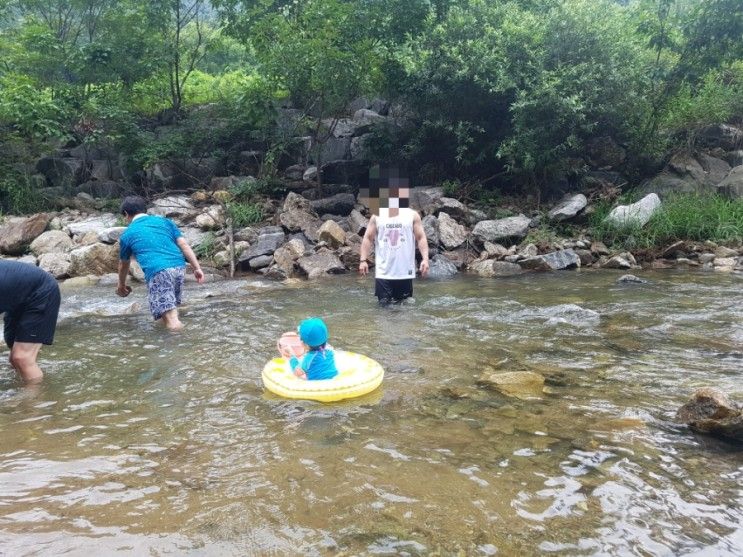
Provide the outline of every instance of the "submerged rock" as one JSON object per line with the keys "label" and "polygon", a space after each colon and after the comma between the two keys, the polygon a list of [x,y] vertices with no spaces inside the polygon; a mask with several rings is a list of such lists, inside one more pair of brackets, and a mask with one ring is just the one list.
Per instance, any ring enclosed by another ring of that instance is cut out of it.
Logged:
{"label": "submerged rock", "polygon": [[696,391],[690,401],[685,404],[677,411],[676,418],[681,422],[685,423],[696,432],[724,437],[733,440],[743,443],[743,412],[739,406],[728,398],[724,393],[717,389],[711,388],[701,388]]}
{"label": "submerged rock", "polygon": [[448,278],[457,274],[457,269],[453,262],[452,262],[444,256],[440,254],[436,254],[431,258],[428,277],[433,278]]}
{"label": "submerged rock", "polygon": [[508,396],[519,398],[527,398],[542,397],[545,379],[542,375],[529,371],[516,371],[512,372],[485,372],[478,380],[478,385],[496,390]]}
{"label": "submerged rock", "polygon": [[539,256],[526,258],[518,263],[524,269],[541,271],[560,270],[574,268],[579,268],[581,265],[581,260],[574,250],[570,249],[566,249]]}
{"label": "submerged rock", "polygon": [[618,278],[616,282],[619,284],[645,284],[649,282],[634,275],[626,274]]}

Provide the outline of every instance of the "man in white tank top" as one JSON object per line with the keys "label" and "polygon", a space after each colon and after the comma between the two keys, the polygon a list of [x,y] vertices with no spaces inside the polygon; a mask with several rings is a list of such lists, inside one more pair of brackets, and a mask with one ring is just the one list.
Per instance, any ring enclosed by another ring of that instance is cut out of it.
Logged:
{"label": "man in white tank top", "polygon": [[[420,216],[415,210],[408,208],[398,208],[391,197],[389,209],[380,209],[380,214],[371,216],[361,245],[359,271],[364,277],[368,272],[368,259],[372,246],[375,245],[375,295],[381,304],[385,305],[394,302],[400,302],[413,294],[412,280],[416,275],[415,246],[417,245],[422,257],[419,269],[422,277],[427,275],[429,268],[428,245]],[[408,198],[408,193],[400,188],[400,198]]]}

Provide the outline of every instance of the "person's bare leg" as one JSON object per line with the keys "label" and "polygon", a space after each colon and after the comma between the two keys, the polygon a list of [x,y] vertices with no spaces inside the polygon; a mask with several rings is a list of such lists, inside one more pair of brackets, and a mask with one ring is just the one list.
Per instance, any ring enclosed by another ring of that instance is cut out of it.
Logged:
{"label": "person's bare leg", "polygon": [[167,311],[163,314],[161,318],[165,326],[168,330],[175,331],[179,330],[183,328],[183,323],[179,320],[178,311],[177,307]]}
{"label": "person's bare leg", "polygon": [[21,376],[26,383],[31,384],[40,382],[43,378],[43,373],[36,361],[41,347],[41,343],[15,342],[11,350],[9,359],[12,366]]}

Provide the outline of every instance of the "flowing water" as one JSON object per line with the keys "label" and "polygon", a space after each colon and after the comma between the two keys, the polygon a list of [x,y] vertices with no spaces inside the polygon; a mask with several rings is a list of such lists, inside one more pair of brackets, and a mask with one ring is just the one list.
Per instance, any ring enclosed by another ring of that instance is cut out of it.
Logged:
{"label": "flowing water", "polygon": [[[504,279],[457,278],[451,281],[417,281],[415,301],[400,307],[377,308],[372,299],[372,281],[349,276],[293,285],[243,280],[187,287],[186,331],[168,334],[147,316],[142,285],[126,300],[114,297],[113,286],[63,290],[63,306],[55,345],[41,350],[46,379],[38,389],[19,389],[7,365],[0,366],[0,554],[9,555],[298,555],[743,555],[743,452],[725,443],[696,436],[673,422],[674,412],[698,386],[714,385],[741,399],[743,391],[743,277],[716,274],[646,273],[649,284],[620,286],[609,272],[569,272]],[[370,355],[387,369],[381,389],[360,399],[334,404],[282,400],[263,391],[259,372],[274,354],[276,337],[310,315],[325,316],[334,345]],[[481,374],[495,371],[533,370],[547,377],[546,392],[539,398],[512,398],[477,385]]]}

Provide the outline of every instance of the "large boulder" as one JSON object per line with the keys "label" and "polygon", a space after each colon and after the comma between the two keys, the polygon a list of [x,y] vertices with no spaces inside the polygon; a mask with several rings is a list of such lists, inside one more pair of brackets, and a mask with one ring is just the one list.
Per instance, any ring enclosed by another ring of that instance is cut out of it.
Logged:
{"label": "large boulder", "polygon": [[450,250],[458,247],[466,241],[467,237],[467,232],[464,226],[459,224],[445,212],[441,212],[438,216],[438,230],[440,242],[445,248]]}
{"label": "large boulder", "polygon": [[65,228],[66,231],[73,236],[82,236],[90,232],[97,234],[103,230],[116,226],[117,222],[117,216],[111,213],[107,213],[99,216],[83,220],[84,221],[70,222]]}
{"label": "large boulder", "polygon": [[109,245],[101,243],[96,243],[75,249],[70,252],[70,265],[69,272],[70,276],[101,275],[116,272],[118,268],[119,256],[119,249],[118,245]]}
{"label": "large boulder", "polygon": [[113,244],[117,242],[126,229],[126,227],[111,227],[98,232],[97,237],[100,242],[108,244]]}
{"label": "large boulder", "polygon": [[518,262],[518,265],[527,270],[548,271],[560,270],[574,268],[579,268],[582,264],[579,256],[573,249],[565,249],[538,256],[526,258]]}
{"label": "large boulder", "polygon": [[346,240],[346,234],[339,224],[332,220],[326,220],[319,229],[318,234],[320,241],[326,242],[330,247],[335,248],[342,246]]}
{"label": "large boulder", "polygon": [[68,234],[60,230],[48,230],[37,237],[30,245],[31,251],[37,256],[48,253],[61,253],[69,251],[73,246],[73,242]]}
{"label": "large boulder", "polygon": [[202,230],[213,230],[222,228],[225,225],[226,219],[224,208],[220,205],[212,205],[206,209],[203,213],[197,215],[195,221],[196,225]]}
{"label": "large boulder", "polygon": [[440,205],[440,201],[443,196],[443,188],[439,187],[416,187],[411,189],[410,198],[410,207],[423,215],[433,214]]}
{"label": "large boulder", "polygon": [[45,213],[41,213],[25,218],[19,217],[6,219],[0,227],[0,253],[11,255],[21,255],[35,239],[43,233],[50,221],[50,216]]}
{"label": "large boulder", "polygon": [[381,115],[372,110],[364,108],[361,108],[354,113],[353,120],[355,127],[353,135],[358,135],[369,132],[376,124],[383,124],[387,122],[387,117]]}
{"label": "large boulder", "polygon": [[313,213],[307,211],[295,209],[283,212],[279,214],[279,223],[290,232],[303,232],[311,241],[318,241],[318,231],[322,223],[318,217]]}
{"label": "large boulder", "polygon": [[67,158],[45,157],[39,160],[36,165],[36,170],[41,174],[45,176],[47,181],[50,186],[63,188],[70,191],[84,176],[85,166],[82,160],[77,158]]}
{"label": "large boulder", "polygon": [[579,193],[579,194],[567,194],[559,204],[549,211],[548,216],[549,219],[558,222],[570,219],[574,217],[587,206],[587,199],[585,195]]}
{"label": "large boulder", "polygon": [[330,250],[324,248],[310,256],[303,257],[298,260],[298,264],[301,270],[306,274],[308,279],[313,279],[326,274],[335,274],[345,272],[345,267],[340,259]]}
{"label": "large boulder", "polygon": [[318,214],[329,214],[345,216],[349,215],[354,208],[356,203],[355,196],[350,193],[340,193],[330,197],[311,201],[311,208]]}
{"label": "large boulder", "polygon": [[368,225],[369,220],[364,216],[355,208],[350,214],[348,218],[348,222],[350,230],[353,234],[363,235]]}
{"label": "large boulder", "polygon": [[276,250],[273,255],[275,264],[283,273],[286,277],[290,277],[293,272],[295,262],[304,255],[305,247],[302,241],[296,238],[291,240]]}
{"label": "large boulder", "polygon": [[282,207],[282,212],[299,211],[310,212],[311,208],[310,201],[306,198],[294,192],[289,192],[285,199],[284,203]]}
{"label": "large boulder", "polygon": [[708,193],[714,191],[715,186],[724,179],[730,170],[730,165],[724,160],[703,153],[695,154],[684,152],[675,154],[661,173],[644,185],[642,191],[649,193],[653,192],[662,195],[670,193]]}
{"label": "large boulder", "polygon": [[422,218],[422,224],[427,240],[429,247],[433,248],[437,248],[440,242],[439,233],[439,224],[436,216],[429,214]]}
{"label": "large boulder", "polygon": [[191,199],[183,194],[176,196],[169,196],[154,200],[148,212],[150,214],[166,217],[174,217],[182,219],[191,218],[200,212],[193,204]]}
{"label": "large boulder", "polygon": [[48,253],[43,253],[39,256],[38,265],[40,268],[48,272],[58,279],[67,278],[70,274],[71,261],[70,254],[57,252],[46,252]]}
{"label": "large boulder", "polygon": [[482,241],[496,242],[499,240],[510,238],[521,238],[525,237],[529,229],[530,219],[521,213],[520,215],[496,220],[487,220],[478,222],[475,226],[472,232],[473,236]]}
{"label": "large boulder", "polygon": [[723,180],[718,184],[717,189],[719,193],[731,199],[739,199],[743,198],[743,165],[733,168]]}
{"label": "large boulder", "polygon": [[321,168],[323,183],[328,184],[347,184],[357,187],[368,183],[369,165],[363,161],[353,160],[336,160],[324,159],[330,161],[323,164]]}
{"label": "large boulder", "polygon": [[261,229],[256,243],[246,250],[240,257],[241,262],[255,258],[262,255],[272,255],[285,241],[285,235],[281,227],[275,226],[269,226]]}
{"label": "large boulder", "polygon": [[628,205],[621,205],[613,209],[606,218],[607,222],[615,226],[643,226],[650,220],[652,216],[661,206],[661,201],[657,194],[651,193],[635,203]]}
{"label": "large boulder", "polygon": [[447,197],[442,197],[437,200],[435,212],[437,214],[442,211],[446,213],[450,216],[456,219],[464,219],[468,215],[468,211],[465,205],[456,199]]}
{"label": "large boulder", "polygon": [[523,269],[517,264],[505,261],[496,261],[492,259],[486,259],[484,260],[477,260],[469,264],[468,270],[484,277],[503,277],[514,276],[523,273]]}
{"label": "large boulder", "polygon": [[692,429],[697,432],[725,437],[743,443],[743,413],[740,407],[732,401],[722,392],[713,388],[701,388],[696,391],[691,400],[682,406],[678,411],[676,416],[678,420],[686,424]]}
{"label": "large boulder", "polygon": [[428,277],[437,279],[442,278],[447,278],[452,277],[457,274],[457,269],[453,262],[441,254],[436,254],[429,260],[429,270]]}
{"label": "large boulder", "polygon": [[711,148],[718,147],[726,151],[730,151],[739,148],[743,142],[743,130],[737,127],[726,124],[712,124],[701,129],[696,136],[698,144]]}

